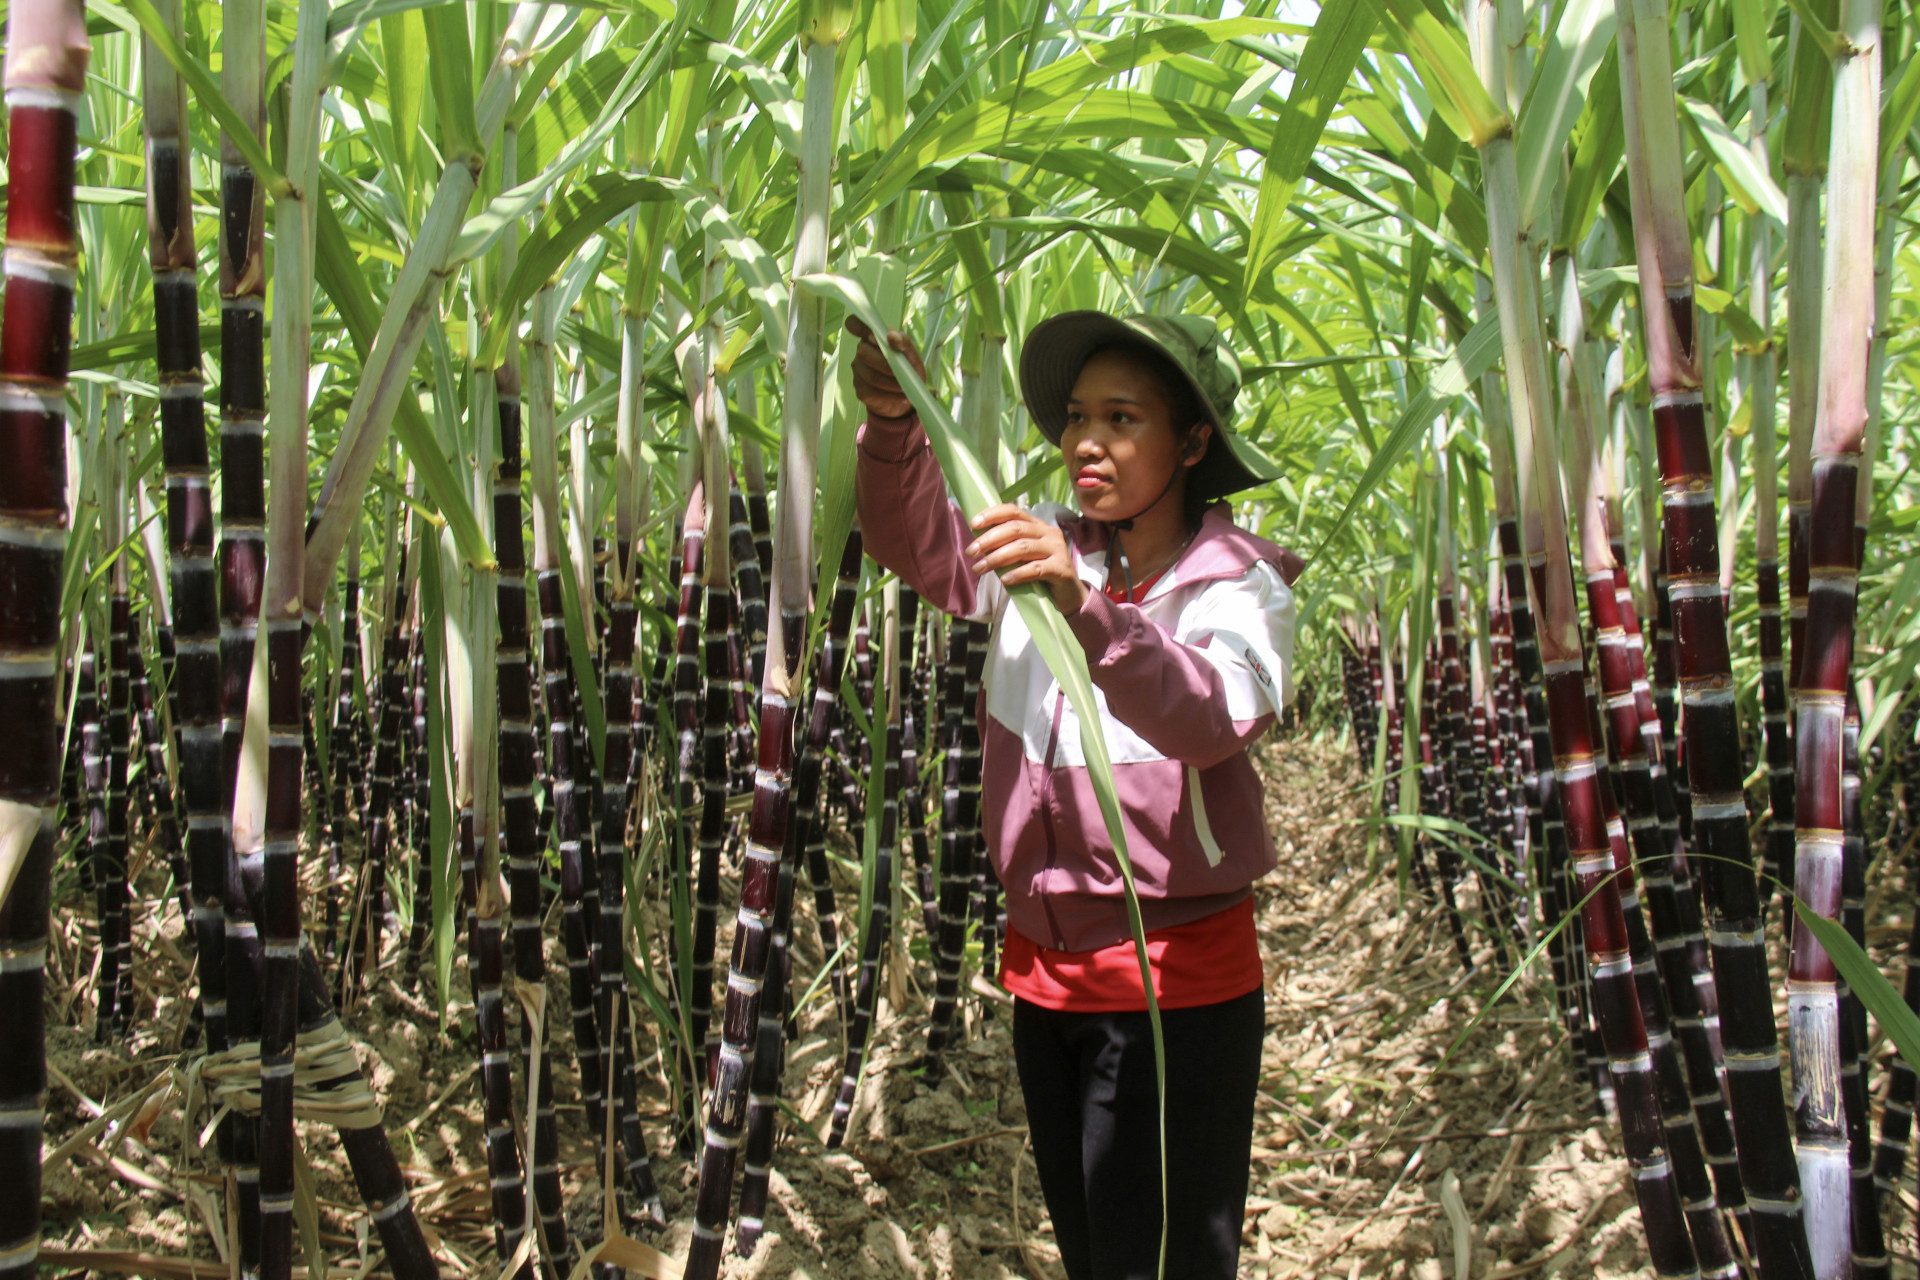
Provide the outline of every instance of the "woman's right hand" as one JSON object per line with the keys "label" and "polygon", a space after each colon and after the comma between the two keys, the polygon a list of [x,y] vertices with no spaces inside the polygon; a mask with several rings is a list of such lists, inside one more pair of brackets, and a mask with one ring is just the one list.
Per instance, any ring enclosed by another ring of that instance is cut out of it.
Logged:
{"label": "woman's right hand", "polygon": [[[855,393],[872,416],[900,420],[913,415],[915,411],[869,327],[857,317],[849,316],[845,322],[845,331],[860,340],[853,359],[853,378]],[[886,339],[890,349],[906,358],[924,382],[926,376],[925,364],[912,339],[897,330],[889,330]]]}

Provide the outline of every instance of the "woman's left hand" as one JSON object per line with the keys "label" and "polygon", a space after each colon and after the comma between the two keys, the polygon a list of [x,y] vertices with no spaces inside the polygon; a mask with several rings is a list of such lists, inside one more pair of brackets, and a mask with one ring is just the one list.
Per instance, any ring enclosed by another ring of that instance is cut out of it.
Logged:
{"label": "woman's left hand", "polygon": [[1082,607],[1089,592],[1076,573],[1072,551],[1061,529],[1014,504],[1000,504],[977,515],[970,524],[977,537],[964,551],[976,575],[997,571],[1003,584],[1009,588],[1028,583],[1039,583],[1045,587],[1059,611],[1070,617]]}

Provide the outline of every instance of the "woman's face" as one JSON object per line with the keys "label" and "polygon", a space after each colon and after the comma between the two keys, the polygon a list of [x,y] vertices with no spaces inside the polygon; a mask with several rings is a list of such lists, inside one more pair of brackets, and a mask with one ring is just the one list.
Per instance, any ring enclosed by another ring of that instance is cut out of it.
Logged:
{"label": "woman's face", "polygon": [[[1082,514],[1094,519],[1112,521],[1134,517],[1160,497],[1171,475],[1203,457],[1212,424],[1202,422],[1188,435],[1171,422],[1170,408],[1154,374],[1122,351],[1099,351],[1085,363],[1070,393],[1061,447]],[[1177,481],[1165,500],[1171,509],[1179,511],[1184,483]]]}

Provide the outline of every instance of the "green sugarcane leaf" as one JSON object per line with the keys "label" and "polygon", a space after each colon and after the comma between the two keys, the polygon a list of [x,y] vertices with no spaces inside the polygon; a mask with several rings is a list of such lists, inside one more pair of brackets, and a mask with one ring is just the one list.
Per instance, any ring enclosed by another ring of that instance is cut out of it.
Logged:
{"label": "green sugarcane leaf", "polygon": [[1521,225],[1530,227],[1540,210],[1547,191],[1558,179],[1558,166],[1568,137],[1582,112],[1593,77],[1613,45],[1615,36],[1615,12],[1612,0],[1564,0],[1558,20],[1536,65],[1517,119],[1516,154],[1521,196]]}
{"label": "green sugarcane leaf", "polygon": [[473,58],[470,44],[467,16],[464,6],[440,4],[430,6],[423,15],[429,47],[428,80],[440,129],[440,148],[446,163],[453,164],[483,152],[474,110]]}
{"label": "green sugarcane leaf", "polygon": [[1324,5],[1297,66],[1283,113],[1276,118],[1266,153],[1252,228],[1249,234],[1242,289],[1250,296],[1275,257],[1281,221],[1326,126],[1378,21],[1377,10],[1364,2]]}
{"label": "green sugarcane leaf", "polygon": [[1815,0],[1818,9],[1809,10],[1806,4],[1794,3],[1796,15],[1806,11],[1802,22],[1798,25],[1790,56],[1790,75],[1785,126],[1782,138],[1781,159],[1785,174],[1824,174],[1828,156],[1832,101],[1832,51],[1814,35],[1815,28],[1824,28],[1821,19],[1834,20],[1836,0]]}
{"label": "green sugarcane leaf", "polygon": [[1495,365],[1501,354],[1498,315],[1490,307],[1403,409],[1356,486],[1355,492],[1308,560],[1316,559],[1342,530],[1358,508],[1421,435],[1441,409],[1467,391],[1473,382]]}
{"label": "green sugarcane leaf", "polygon": [[1920,108],[1920,56],[1909,56],[1891,88],[1885,93],[1880,130],[1880,149],[1878,170],[1883,185],[1890,175]]}
{"label": "green sugarcane leaf", "polygon": [[1716,160],[1717,169],[1746,212],[1763,211],[1783,227],[1788,224],[1788,209],[1785,196],[1745,141],[1735,135],[1711,105],[1692,98],[1677,95],[1681,113]]}
{"label": "green sugarcane leaf", "polygon": [[1900,992],[1890,983],[1873,960],[1848,933],[1842,925],[1811,910],[1796,895],[1793,904],[1796,919],[1806,926],[1834,963],[1841,976],[1910,1065],[1920,1069],[1920,1017],[1906,1003]]}
{"label": "green sugarcane leaf", "polygon": [[1616,48],[1608,50],[1602,66],[1596,75],[1576,132],[1578,139],[1570,162],[1560,225],[1553,237],[1555,247],[1572,247],[1584,241],[1624,156],[1625,136],[1620,100],[1621,88]]}
{"label": "green sugarcane leaf", "polygon": [[[1156,1073],[1163,1137],[1166,1077],[1164,1036],[1123,817],[1100,709],[1081,646],[1068,630],[1064,618],[1036,584],[1025,584],[1008,592],[1045,663],[1073,705],[1080,724],[1088,771],[1120,872],[1155,1045]],[[894,373],[916,408],[935,454],[962,510],[969,518],[1000,502],[997,489],[969,440],[905,358],[881,342]],[[799,277],[796,286],[843,307],[879,335],[893,328],[880,314],[858,282],[844,276],[821,274]],[[1161,1178],[1164,1202],[1166,1191],[1165,1145],[1163,1141]]]}
{"label": "green sugarcane leaf", "polygon": [[1456,25],[1444,24],[1422,0],[1364,0],[1380,8],[1387,20],[1383,27],[1392,42],[1402,45],[1418,72],[1432,102],[1454,133],[1479,150],[1489,141],[1512,131],[1512,118],[1491,99],[1474,68],[1463,34]]}
{"label": "green sugarcane leaf", "polygon": [[950,223],[949,235],[968,280],[967,298],[973,303],[976,318],[985,332],[1004,337],[1007,331],[998,275],[992,266],[986,234],[979,223],[962,221],[968,212],[964,197],[950,192],[944,199]]}
{"label": "green sugarcane leaf", "polygon": [[414,190],[415,155],[426,91],[425,72],[427,34],[424,17],[415,9],[380,18],[380,31],[393,153],[402,190]]}

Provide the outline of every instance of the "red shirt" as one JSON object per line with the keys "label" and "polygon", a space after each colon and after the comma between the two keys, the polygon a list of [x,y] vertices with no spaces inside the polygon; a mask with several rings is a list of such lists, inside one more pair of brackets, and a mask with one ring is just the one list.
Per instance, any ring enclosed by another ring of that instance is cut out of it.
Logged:
{"label": "red shirt", "polygon": [[[1237,998],[1259,988],[1265,980],[1254,922],[1252,895],[1236,905],[1189,923],[1146,932],[1147,950],[1156,998],[1162,1009],[1198,1007]],[[1074,953],[1043,948],[1011,928],[1006,937],[1000,967],[1000,982],[1014,995],[1051,1010],[1095,1013],[1137,1011],[1147,1007],[1135,944],[1129,940],[1089,952]],[[1124,582],[1108,582],[1105,594],[1122,603],[1140,603],[1161,575],[1156,573],[1127,593]]]}

